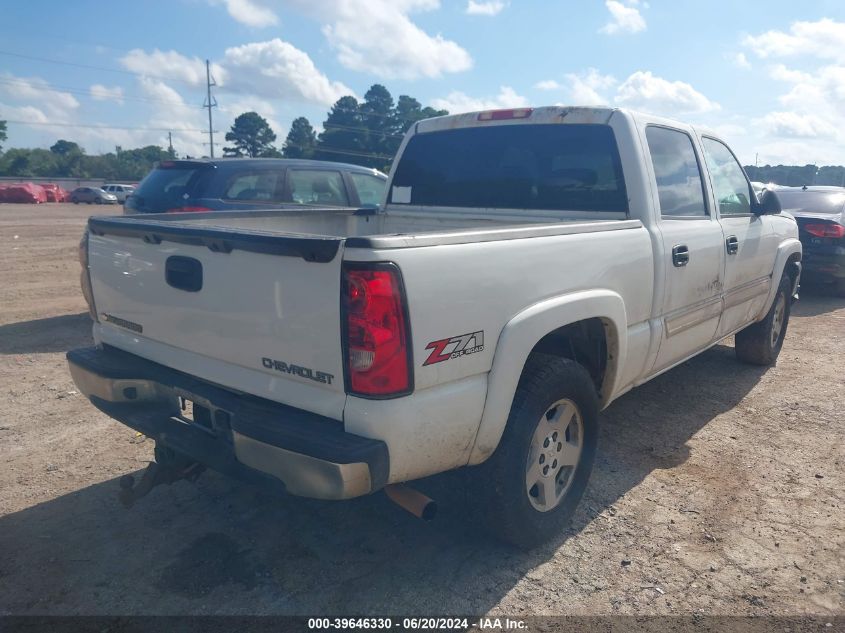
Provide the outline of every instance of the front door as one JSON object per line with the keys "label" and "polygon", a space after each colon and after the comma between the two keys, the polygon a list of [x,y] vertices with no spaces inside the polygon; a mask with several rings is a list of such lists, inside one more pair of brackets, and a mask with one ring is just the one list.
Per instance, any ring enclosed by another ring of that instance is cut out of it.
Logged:
{"label": "front door", "polygon": [[718,209],[725,242],[725,255],[724,310],[717,332],[720,338],[728,335],[752,321],[761,312],[772,283],[779,283],[771,277],[777,250],[777,238],[774,234],[770,219],[765,216],[757,216],[752,213],[751,197],[755,195],[740,165],[729,148],[719,140],[703,136],[702,141],[706,163],[711,177],[714,195]]}

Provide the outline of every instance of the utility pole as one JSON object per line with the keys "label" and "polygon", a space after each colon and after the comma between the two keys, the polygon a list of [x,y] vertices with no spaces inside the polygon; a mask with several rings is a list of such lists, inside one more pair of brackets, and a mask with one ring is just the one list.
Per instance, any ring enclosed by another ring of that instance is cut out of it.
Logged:
{"label": "utility pole", "polygon": [[169,131],[168,134],[169,148],[169,152],[172,157],[174,153],[172,142],[172,132]]}
{"label": "utility pole", "polygon": [[214,147],[212,121],[212,108],[217,106],[216,99],[213,98],[211,92],[211,87],[216,85],[216,83],[213,79],[210,72],[210,63],[208,59],[206,60],[207,80],[207,98],[203,106],[203,107],[208,109],[208,129],[209,137],[210,157],[214,159]]}

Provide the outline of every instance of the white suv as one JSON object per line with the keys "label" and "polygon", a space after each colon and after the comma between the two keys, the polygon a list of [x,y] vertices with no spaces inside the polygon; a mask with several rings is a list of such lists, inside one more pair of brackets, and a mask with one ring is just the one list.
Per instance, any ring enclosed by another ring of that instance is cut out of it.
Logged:
{"label": "white suv", "polygon": [[116,196],[119,203],[124,203],[127,197],[135,192],[135,187],[131,185],[119,184],[106,184],[102,186],[103,190]]}

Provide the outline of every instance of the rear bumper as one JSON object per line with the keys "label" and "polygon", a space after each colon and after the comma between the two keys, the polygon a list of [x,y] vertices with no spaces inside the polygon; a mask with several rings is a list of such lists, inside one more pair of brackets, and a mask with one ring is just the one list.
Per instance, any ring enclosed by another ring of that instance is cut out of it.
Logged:
{"label": "rear bumper", "polygon": [[[384,442],[346,433],[340,422],[278,403],[225,389],[114,348],[103,346],[72,350],[67,355],[70,372],[78,388],[99,409],[119,421],[164,445],[213,469],[246,480],[282,484],[289,494],[322,499],[343,499],[361,496],[381,488],[386,484],[389,470],[389,454]],[[190,400],[208,411],[201,421],[187,422],[180,414],[179,398]]]}
{"label": "rear bumper", "polygon": [[832,249],[826,249],[822,252],[815,248],[805,246],[803,253],[802,264],[805,274],[804,281],[823,280],[832,280],[845,278],[845,252],[839,253]]}

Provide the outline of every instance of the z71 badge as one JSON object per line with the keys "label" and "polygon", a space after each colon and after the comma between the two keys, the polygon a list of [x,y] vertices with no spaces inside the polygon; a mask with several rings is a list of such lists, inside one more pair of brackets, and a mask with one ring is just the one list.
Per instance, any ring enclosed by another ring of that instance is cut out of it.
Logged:
{"label": "z71 badge", "polygon": [[423,364],[425,366],[483,351],[484,347],[484,335],[483,331],[479,331],[430,342],[425,349],[429,349],[434,350]]}

